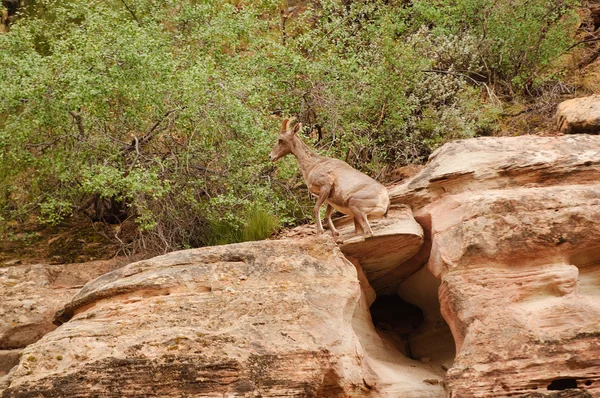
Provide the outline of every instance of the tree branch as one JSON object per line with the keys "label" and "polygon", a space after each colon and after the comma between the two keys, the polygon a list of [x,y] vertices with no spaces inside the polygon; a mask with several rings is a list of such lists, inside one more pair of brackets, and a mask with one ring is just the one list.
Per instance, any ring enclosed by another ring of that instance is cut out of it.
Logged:
{"label": "tree branch", "polygon": [[178,108],[167,111],[160,120],[155,123],[148,132],[143,137],[139,139],[135,136],[134,138],[129,146],[123,150],[123,153],[131,152],[135,149],[139,154],[139,147],[147,143],[152,139],[155,132],[162,122],[169,116],[173,113],[179,111],[183,110],[187,107],[185,106]]}
{"label": "tree branch", "polygon": [[281,10],[281,15],[282,23],[281,21],[282,39],[282,45],[286,47],[287,36],[286,27],[286,23],[293,13],[298,7],[294,6],[292,7],[287,8],[287,10]]}
{"label": "tree branch", "polygon": [[140,21],[137,17],[135,13],[133,11],[127,4],[124,0],[121,0],[121,1],[125,7],[133,17],[135,19],[139,26],[143,26],[142,25]]}
{"label": "tree branch", "polygon": [[77,112],[73,111],[69,111],[68,113],[73,117],[76,123],[79,133],[79,137],[81,138],[85,136],[85,131],[82,123],[82,119],[80,115]]}

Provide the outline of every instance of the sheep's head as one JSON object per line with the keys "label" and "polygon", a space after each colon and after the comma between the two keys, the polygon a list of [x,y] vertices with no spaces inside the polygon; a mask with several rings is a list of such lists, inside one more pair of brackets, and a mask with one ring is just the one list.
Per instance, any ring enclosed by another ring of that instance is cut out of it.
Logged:
{"label": "sheep's head", "polygon": [[284,120],[282,124],[281,129],[278,135],[278,141],[273,149],[270,154],[270,158],[273,162],[291,153],[293,149],[294,143],[294,137],[302,127],[302,123],[297,123],[292,129],[291,125],[295,118],[290,118]]}

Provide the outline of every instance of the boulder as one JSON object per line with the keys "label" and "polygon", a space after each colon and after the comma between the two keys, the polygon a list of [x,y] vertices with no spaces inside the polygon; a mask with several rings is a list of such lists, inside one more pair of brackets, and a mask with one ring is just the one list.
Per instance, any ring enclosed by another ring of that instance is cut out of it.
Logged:
{"label": "boulder", "polygon": [[[346,216],[333,220],[334,224],[339,232],[338,245],[346,258],[360,265],[368,279],[370,286],[380,294],[395,294],[395,287],[423,266],[429,254],[429,247],[424,247],[425,233],[422,227],[415,219],[409,206],[402,204],[391,206],[386,217],[368,220],[373,230],[373,236],[366,238],[360,235],[356,235],[353,218]],[[315,225],[303,225],[293,229],[280,232],[275,239],[293,239],[316,235],[316,229]],[[326,229],[325,234],[331,234]]]}
{"label": "boulder", "polygon": [[[597,238],[600,234],[600,185],[569,186],[500,191],[450,196],[431,207],[433,226],[433,247],[428,268],[442,280],[440,299],[442,312],[453,333],[458,352],[453,368],[449,370],[446,381],[458,396],[487,396],[508,392],[533,393],[539,390],[547,390],[554,380],[571,379],[572,387],[600,391],[600,246]],[[448,218],[448,208],[452,208],[452,216]]]}
{"label": "boulder", "polygon": [[46,334],[57,328],[53,321],[56,311],[62,308],[80,289],[86,282],[113,269],[115,261],[98,261],[86,263],[53,265],[42,264],[22,265],[20,261],[11,261],[0,268],[0,328],[0,392],[8,386],[9,380],[18,362],[24,347],[37,341]]}
{"label": "boulder", "polygon": [[559,131],[569,134],[580,133],[596,134],[600,133],[600,95],[593,95],[587,97],[577,98],[564,101],[558,105],[555,117],[556,123]]}
{"label": "boulder", "polygon": [[451,142],[441,147],[432,154],[426,167],[418,174],[403,184],[394,186],[389,189],[392,204],[406,204],[410,206],[417,220],[425,213],[420,211],[428,204],[444,196],[465,192],[483,192],[490,189],[502,189],[564,185],[566,181],[573,181],[577,184],[594,184],[600,180],[600,160],[599,147],[600,137],[587,135],[550,137],[529,136],[507,137],[485,137]]}
{"label": "boulder", "polygon": [[[2,397],[78,397],[82,396],[129,397],[303,396],[310,397],[443,397],[442,373],[425,364],[408,359],[376,333],[369,314],[367,297],[362,291],[355,266],[346,260],[329,235],[300,239],[254,242],[181,251],[128,265],[89,282],[65,307],[60,316],[61,327],[24,349]],[[363,278],[363,287],[369,283]]]}

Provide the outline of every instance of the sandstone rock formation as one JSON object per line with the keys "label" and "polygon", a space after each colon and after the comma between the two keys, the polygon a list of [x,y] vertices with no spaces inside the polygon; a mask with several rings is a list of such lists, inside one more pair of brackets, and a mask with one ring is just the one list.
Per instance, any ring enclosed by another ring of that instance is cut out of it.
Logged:
{"label": "sandstone rock formation", "polygon": [[564,133],[585,133],[596,134],[600,133],[600,95],[591,95],[593,96],[572,99],[564,101],[558,105],[555,117],[557,126],[560,131]]}
{"label": "sandstone rock formation", "polygon": [[53,396],[59,390],[63,397],[94,395],[108,397],[160,396],[278,396],[365,397],[370,396],[443,397],[442,374],[429,366],[403,357],[390,342],[381,339],[372,327],[366,296],[362,294],[355,267],[345,259],[331,238],[325,235],[298,240],[257,242],[183,251],[132,264],[107,274],[87,284],[65,308],[61,319],[68,322],[25,349],[3,397]]}
{"label": "sandstone rock formation", "polygon": [[503,139],[483,138],[447,144],[432,156],[428,167],[409,182],[393,189],[394,202],[412,203],[415,216],[429,233],[431,250],[428,268],[441,282],[439,293],[442,314],[451,328],[457,348],[456,360],[445,378],[453,397],[516,396],[569,389],[585,394],[600,395],[600,226],[600,137],[588,136],[535,137],[525,136]]}
{"label": "sandstone rock formation", "polygon": [[[373,238],[354,237],[345,219],[336,221],[341,231],[339,246],[328,235],[312,236],[314,226],[290,231],[284,239],[183,251],[132,264],[109,273],[87,284],[60,312],[57,321],[64,324],[23,350],[19,363],[0,383],[3,398],[39,396],[242,396],[365,397],[600,397],[600,136],[572,135],[553,137],[482,138],[448,143],[432,155],[427,166],[411,179],[390,189],[393,207],[388,218],[373,221]],[[371,304],[382,312],[396,305],[416,306],[409,319],[378,323],[375,329],[368,309]],[[15,355],[7,352],[6,363],[15,364]]]}
{"label": "sandstone rock formation", "polygon": [[29,344],[33,343],[57,327],[52,322],[55,312],[63,307],[87,281],[111,270],[112,263],[107,261],[97,261],[92,263],[78,264],[46,265],[42,264],[28,265],[15,265],[0,268],[0,334],[0,377],[5,375],[16,363],[20,350]]}
{"label": "sandstone rock formation", "polygon": [[[351,218],[345,217],[335,222],[340,234],[340,248],[346,257],[357,260],[371,284],[377,285],[381,279],[386,280],[386,275],[416,255],[422,247],[424,236],[423,228],[415,221],[409,206],[390,208],[387,217],[370,221],[375,232],[375,237],[366,240],[361,236],[356,236]],[[396,274],[397,281],[409,276],[419,269],[422,263],[413,268],[405,266],[400,269]]]}

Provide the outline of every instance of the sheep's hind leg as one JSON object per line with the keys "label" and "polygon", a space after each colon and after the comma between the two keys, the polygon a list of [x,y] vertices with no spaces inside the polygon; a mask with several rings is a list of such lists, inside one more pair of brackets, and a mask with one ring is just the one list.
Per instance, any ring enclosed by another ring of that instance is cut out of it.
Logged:
{"label": "sheep's hind leg", "polygon": [[353,219],[355,228],[355,234],[358,235],[363,235],[364,231],[362,226],[358,219],[357,215],[354,215]]}
{"label": "sheep's hind leg", "polygon": [[357,235],[360,234],[364,236],[365,238],[370,237],[374,234],[369,224],[367,217],[365,213],[360,211],[360,209],[356,208],[350,208],[354,214],[355,231]]}

